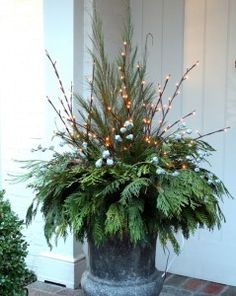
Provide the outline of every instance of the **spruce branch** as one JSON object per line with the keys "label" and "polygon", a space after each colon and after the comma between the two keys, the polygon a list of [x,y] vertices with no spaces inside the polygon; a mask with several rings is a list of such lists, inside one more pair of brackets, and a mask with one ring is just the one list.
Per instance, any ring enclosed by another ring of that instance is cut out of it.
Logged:
{"label": "spruce branch", "polygon": [[88,137],[89,131],[91,127],[91,123],[92,115],[91,117],[93,103],[94,97],[93,99],[94,91],[94,85],[95,69],[95,61],[93,61],[92,77],[90,94],[90,99],[88,115],[87,123],[86,128],[86,135],[88,139]]}

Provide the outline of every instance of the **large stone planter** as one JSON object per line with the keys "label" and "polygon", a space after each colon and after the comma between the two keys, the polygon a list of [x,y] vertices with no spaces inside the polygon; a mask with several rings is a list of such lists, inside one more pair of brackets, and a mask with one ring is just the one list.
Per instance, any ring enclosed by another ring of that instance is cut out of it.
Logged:
{"label": "large stone planter", "polygon": [[83,274],[81,284],[84,292],[86,296],[158,296],[162,288],[163,280],[160,273],[155,269],[156,238],[151,238],[149,246],[140,243],[134,246],[127,240],[120,241],[116,239],[110,240],[98,247],[97,247],[89,240],[89,271],[87,271]]}

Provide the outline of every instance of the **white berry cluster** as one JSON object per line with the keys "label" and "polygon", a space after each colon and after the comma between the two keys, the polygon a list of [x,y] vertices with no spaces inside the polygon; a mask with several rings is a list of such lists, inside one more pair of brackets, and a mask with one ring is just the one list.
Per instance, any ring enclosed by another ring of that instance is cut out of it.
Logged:
{"label": "white berry cluster", "polygon": [[36,148],[32,148],[31,151],[31,152],[35,152],[39,151],[46,152],[47,150],[52,151],[54,151],[54,146],[51,146],[47,148],[41,146],[43,145],[39,144]]}
{"label": "white berry cluster", "polygon": [[183,136],[190,135],[191,135],[193,131],[191,130],[193,129],[187,128],[185,121],[184,123],[182,120],[179,124],[178,128],[178,132],[174,133],[171,137],[176,140],[181,140],[181,139],[185,137]]}
{"label": "white berry cluster", "polygon": [[198,150],[197,153],[197,157],[191,156],[193,155],[188,155],[186,156],[186,160],[190,162],[197,167],[193,170],[196,172],[199,172],[200,170],[198,166],[199,166],[201,162],[206,158],[204,157],[208,157],[212,154],[211,153],[203,151],[204,150]]}
{"label": "white berry cluster", "polygon": [[159,158],[157,156],[153,156],[155,157],[152,157],[151,162],[152,163],[157,166],[156,173],[157,175],[161,175],[168,174],[174,176],[178,176],[179,174],[179,172],[177,171],[175,171],[171,173],[168,172],[164,169],[158,165],[159,161]]}
{"label": "white berry cluster", "polygon": [[[128,120],[124,123],[123,127],[120,128],[120,133],[124,136],[126,137],[124,138],[130,141],[133,141],[134,137],[135,136],[131,133],[128,132],[133,128],[133,123],[130,121]],[[120,134],[116,134],[118,135],[115,135],[115,141],[118,142],[122,142],[123,140],[122,136]]]}
{"label": "white berry cluster", "polygon": [[103,165],[112,166],[114,163],[113,159],[110,156],[110,151],[108,150],[104,150],[102,153],[102,158],[98,159],[95,163],[95,166],[98,168],[102,167]]}

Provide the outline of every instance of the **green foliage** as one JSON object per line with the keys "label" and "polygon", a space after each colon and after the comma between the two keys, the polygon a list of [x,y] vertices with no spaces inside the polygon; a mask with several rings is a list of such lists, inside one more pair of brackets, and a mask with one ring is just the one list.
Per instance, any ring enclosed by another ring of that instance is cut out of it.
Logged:
{"label": "green foliage", "polygon": [[27,255],[27,245],[21,232],[23,226],[23,222],[19,220],[17,216],[12,212],[10,205],[8,201],[3,200],[3,192],[0,192],[0,295],[9,296],[22,296],[26,295],[24,289],[26,285],[35,280],[35,276],[28,270],[25,263],[25,259]]}
{"label": "green foliage", "polygon": [[[170,77],[168,76],[157,92],[152,83],[146,82],[146,51],[142,60],[138,60],[138,49],[132,45],[132,27],[129,19],[124,31],[121,54],[111,62],[106,53],[101,22],[94,8],[92,43],[95,50],[90,52],[93,63],[92,79],[89,84],[92,93],[89,101],[78,95],[67,96],[55,65],[48,53],[46,53],[54,69],[62,91],[61,110],[57,109],[51,99],[49,101],[64,126],[64,130],[57,130],[56,135],[71,148],[70,152],[59,153],[56,149],[49,161],[36,160],[23,162],[22,166],[27,172],[15,178],[19,181],[27,181],[30,188],[34,190],[35,197],[27,212],[27,223],[31,222],[40,207],[45,221],[45,235],[49,244],[53,235],[65,237],[70,229],[81,242],[87,236],[98,244],[115,235],[121,239],[128,236],[131,242],[145,241],[150,234],[158,235],[163,246],[170,240],[176,251],[180,250],[174,234],[180,230],[186,239],[199,227],[206,227],[211,230],[216,226],[220,227],[224,218],[218,203],[224,196],[229,194],[223,183],[212,173],[202,168],[202,164],[215,149],[201,139],[206,135],[200,135],[195,138],[190,136],[191,130],[186,128],[184,120],[195,113],[191,112],[173,123],[168,124],[167,119],[174,100],[178,95],[181,85],[189,73],[197,64],[186,70],[170,99],[164,98],[164,93]],[[75,111],[72,102],[75,98],[79,107]]]}
{"label": "green foliage", "polygon": [[[187,239],[198,227],[206,227],[211,230],[216,226],[220,227],[221,223],[224,218],[219,206],[220,199],[229,194],[223,184],[216,176],[205,169],[201,168],[199,172],[195,172],[193,168],[194,164],[190,161],[185,163],[189,168],[180,168],[177,175],[173,174],[172,165],[164,166],[168,159],[164,158],[157,165],[150,160],[132,165],[117,161],[116,165],[99,168],[77,164],[70,167],[71,154],[64,153],[63,158],[67,164],[62,163],[60,168],[56,155],[50,161],[43,163],[38,162],[38,167],[29,163],[28,167],[32,181],[29,186],[35,190],[36,196],[28,211],[28,222],[31,222],[39,204],[42,204],[41,211],[45,220],[45,235],[49,242],[53,235],[66,237],[68,229],[72,230],[77,238],[82,241],[87,236],[99,243],[106,239],[115,235],[121,238],[128,235],[133,243],[145,239],[147,234],[151,233],[158,234],[164,246],[169,239],[173,244],[176,252],[180,250],[174,235],[180,230]],[[179,146],[173,141],[171,149],[173,154],[178,153]],[[197,154],[198,146],[197,142],[192,147],[191,154]],[[161,175],[156,174],[156,169],[165,167],[165,173]],[[42,177],[38,177],[43,166],[44,173]]]}

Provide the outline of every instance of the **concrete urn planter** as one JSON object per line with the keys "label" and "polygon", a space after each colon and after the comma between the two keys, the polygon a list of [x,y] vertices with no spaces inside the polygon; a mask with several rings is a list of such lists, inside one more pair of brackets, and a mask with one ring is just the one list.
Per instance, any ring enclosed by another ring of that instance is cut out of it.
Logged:
{"label": "concrete urn planter", "polygon": [[135,246],[127,240],[121,240],[115,239],[107,241],[98,247],[89,240],[89,270],[83,274],[81,284],[84,292],[86,296],[157,296],[160,294],[163,284],[163,280],[160,273],[155,269],[156,238],[151,238],[148,246],[142,243],[140,243]]}

